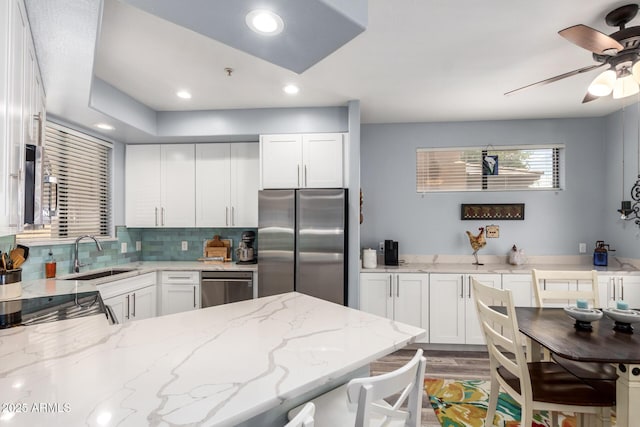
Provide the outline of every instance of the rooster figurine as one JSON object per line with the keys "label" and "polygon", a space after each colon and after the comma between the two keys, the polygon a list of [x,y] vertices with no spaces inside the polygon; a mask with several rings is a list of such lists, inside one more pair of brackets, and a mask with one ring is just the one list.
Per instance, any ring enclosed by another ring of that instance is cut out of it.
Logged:
{"label": "rooster figurine", "polygon": [[478,259],[477,252],[486,245],[486,242],[484,234],[484,227],[479,227],[479,233],[475,236],[470,232],[466,230],[466,234],[468,235],[471,247],[474,251],[473,254],[475,258],[475,262],[474,265],[484,265],[481,263],[479,263]]}

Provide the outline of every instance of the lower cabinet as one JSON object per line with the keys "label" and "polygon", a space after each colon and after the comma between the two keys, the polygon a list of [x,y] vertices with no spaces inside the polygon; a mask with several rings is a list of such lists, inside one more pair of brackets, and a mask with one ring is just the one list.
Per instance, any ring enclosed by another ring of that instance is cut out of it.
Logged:
{"label": "lower cabinet", "polygon": [[200,298],[200,271],[162,271],[160,275],[161,303],[161,315],[165,315],[198,309],[201,305]]}
{"label": "lower cabinet", "polygon": [[507,289],[511,290],[515,306],[526,307],[532,307],[536,306],[535,296],[533,288],[532,273],[527,274],[502,274],[502,289]]}
{"label": "lower cabinet", "polygon": [[599,288],[600,292],[599,296],[602,307],[615,307],[617,301],[623,300],[628,303],[629,308],[640,309],[640,276],[623,275],[599,274]]}
{"label": "lower cabinet", "polygon": [[[361,273],[360,278],[360,309],[363,311],[429,330],[427,313],[428,301],[428,274],[400,273],[393,274],[387,273]],[[426,336],[419,341],[428,342],[428,337]]]}
{"label": "lower cabinet", "polygon": [[430,343],[445,344],[484,344],[484,339],[477,316],[472,293],[470,277],[474,277],[482,283],[495,288],[501,288],[501,274],[446,274],[430,274],[429,283],[429,328]]}
{"label": "lower cabinet", "polygon": [[105,305],[110,307],[115,317],[116,323],[126,323],[130,321],[148,318],[155,317],[157,312],[157,304],[156,273],[147,273],[142,275],[115,281],[103,285],[99,285],[98,289]]}

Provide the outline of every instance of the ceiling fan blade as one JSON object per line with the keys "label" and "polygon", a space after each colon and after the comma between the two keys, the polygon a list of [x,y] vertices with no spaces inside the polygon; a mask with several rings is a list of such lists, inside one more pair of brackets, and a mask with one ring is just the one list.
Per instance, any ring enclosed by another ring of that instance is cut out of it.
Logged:
{"label": "ceiling fan blade", "polygon": [[575,70],[559,75],[537,82],[527,85],[507,92],[503,95],[509,95],[522,90],[527,89],[532,87],[546,84],[558,81],[562,79],[583,73],[599,68],[605,65],[607,63],[603,63],[585,67]]}
{"label": "ceiling fan blade", "polygon": [[585,25],[579,24],[559,31],[558,34],[573,43],[585,49],[597,54],[607,54],[612,55],[624,49],[624,48],[618,41],[603,33]]}
{"label": "ceiling fan blade", "polygon": [[598,99],[600,97],[590,94],[592,93],[587,92],[585,96],[582,101],[583,104],[586,103],[593,101]]}

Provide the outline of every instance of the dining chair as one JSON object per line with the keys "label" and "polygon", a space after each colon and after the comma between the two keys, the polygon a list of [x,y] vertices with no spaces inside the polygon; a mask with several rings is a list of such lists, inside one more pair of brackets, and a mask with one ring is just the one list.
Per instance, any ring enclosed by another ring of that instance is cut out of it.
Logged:
{"label": "dining chair", "polygon": [[[375,376],[353,379],[346,384],[330,391],[312,400],[316,409],[314,419],[315,427],[325,427],[346,426],[365,427],[382,425],[392,427],[421,427],[421,414],[424,389],[424,375],[426,362],[422,349],[418,349],[412,359],[406,364],[395,371]],[[290,420],[294,419],[305,406],[302,405],[291,410],[288,415]],[[385,398],[396,399],[392,405]]]}
{"label": "dining chair", "polygon": [[314,427],[314,423],[315,405],[311,402],[307,402],[302,408],[295,417],[288,422],[284,427]]}
{"label": "dining chair", "polygon": [[[536,298],[537,307],[545,307],[550,303],[563,306],[574,303],[579,299],[587,300],[595,309],[601,307],[599,299],[597,271],[553,271],[532,269],[532,276]],[[597,387],[615,390],[615,383],[618,377],[615,367],[609,363],[583,362],[570,360],[552,354],[551,359],[560,364],[571,373]],[[553,284],[566,286],[566,289],[552,289]]]}
{"label": "dining chair", "polygon": [[475,277],[471,279],[478,316],[485,338],[489,353],[491,385],[485,425],[493,425],[500,389],[505,390],[521,407],[521,426],[531,426],[534,411],[573,412],[579,415],[579,425],[584,425],[584,414],[595,416],[597,425],[607,427],[611,425],[611,410],[615,403],[615,394],[607,393],[590,386],[554,362],[527,362],[522,345],[511,291],[493,288],[480,283]]}

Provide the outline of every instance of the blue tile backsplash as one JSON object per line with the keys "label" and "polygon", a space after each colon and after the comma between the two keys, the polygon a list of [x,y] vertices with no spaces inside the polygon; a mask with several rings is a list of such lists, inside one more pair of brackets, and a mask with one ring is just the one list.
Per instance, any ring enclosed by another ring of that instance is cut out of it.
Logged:
{"label": "blue tile backsplash", "polygon": [[[85,271],[138,261],[193,261],[203,256],[203,249],[204,241],[212,239],[214,235],[219,235],[223,239],[232,239],[234,250],[238,245],[243,231],[251,230],[257,233],[257,229],[253,228],[244,229],[210,228],[166,228],[158,229],[136,228],[123,227],[116,227],[117,241],[101,241],[103,251],[98,251],[94,242],[87,239],[82,240],[79,246],[79,258],[81,263],[87,265],[81,269]],[[30,247],[29,258],[23,265],[22,280],[31,280],[44,278],[44,267],[50,249],[57,264],[57,277],[72,273],[74,243],[65,245],[37,246]],[[15,236],[2,236],[0,240],[0,250],[6,251],[15,245]],[[127,243],[127,253],[121,253],[121,243]],[[189,248],[185,251],[181,250],[183,240],[187,242]],[[141,241],[141,251],[136,251],[136,241]],[[235,261],[235,251],[232,256]]]}

